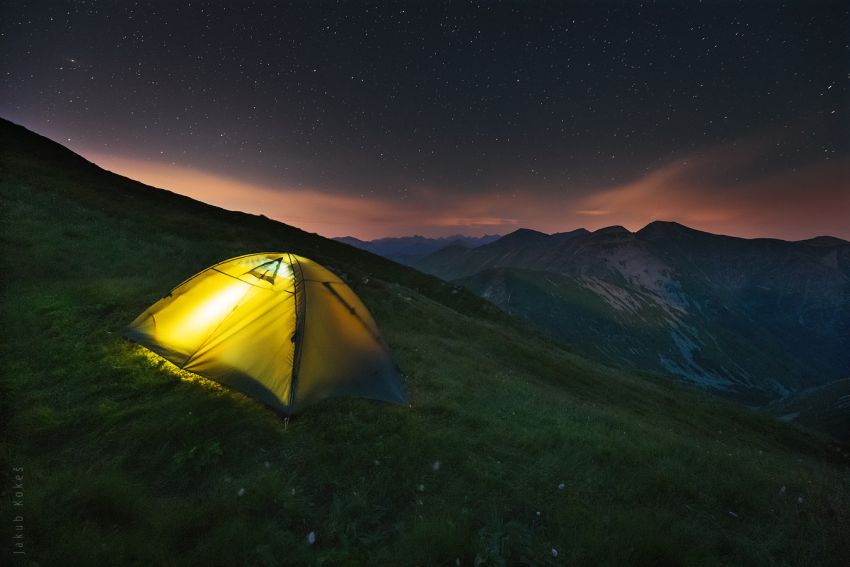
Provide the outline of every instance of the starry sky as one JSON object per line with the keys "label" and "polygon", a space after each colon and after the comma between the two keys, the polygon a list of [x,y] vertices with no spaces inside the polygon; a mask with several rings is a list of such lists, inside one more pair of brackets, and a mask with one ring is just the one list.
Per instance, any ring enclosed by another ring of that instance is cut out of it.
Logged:
{"label": "starry sky", "polygon": [[717,233],[799,239],[827,233],[850,239],[850,7],[842,1],[584,2],[294,2],[35,2],[4,0],[0,8],[1,116],[58,141],[105,168],[227,208],[259,213],[326,236],[354,235],[363,238],[401,235],[502,234],[523,226],[549,232],[619,225],[635,230],[655,219],[672,220]]}

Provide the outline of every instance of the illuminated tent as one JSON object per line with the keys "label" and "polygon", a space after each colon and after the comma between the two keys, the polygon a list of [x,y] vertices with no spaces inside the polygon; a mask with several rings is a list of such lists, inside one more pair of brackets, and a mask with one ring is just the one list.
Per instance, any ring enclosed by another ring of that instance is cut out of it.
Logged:
{"label": "illuminated tent", "polygon": [[399,375],[380,336],[375,321],[353,291],[338,277],[314,261],[289,253],[258,253],[226,260],[199,273],[179,285],[167,296],[155,303],[131,323],[125,336],[157,353],[181,368],[216,381],[248,395],[285,414],[290,414],[322,399],[334,396],[354,396],[400,403],[406,401]]}

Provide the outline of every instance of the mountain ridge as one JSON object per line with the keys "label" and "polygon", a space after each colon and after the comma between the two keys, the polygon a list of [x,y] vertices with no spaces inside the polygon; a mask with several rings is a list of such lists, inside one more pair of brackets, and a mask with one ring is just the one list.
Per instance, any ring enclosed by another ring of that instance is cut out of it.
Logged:
{"label": "mountain ridge", "polygon": [[487,235],[479,237],[472,237],[459,234],[443,237],[431,238],[420,235],[416,235],[400,237],[387,237],[366,241],[350,236],[337,237],[333,240],[380,255],[403,264],[408,265],[442,248],[455,245],[461,245],[468,248],[472,248],[490,243],[502,237],[498,235]]}
{"label": "mountain ridge", "polygon": [[[607,227],[560,242],[542,235],[519,242],[504,238],[474,250],[455,249],[423,258],[413,266],[466,287],[499,305],[506,312],[525,319],[590,356],[610,356],[619,363],[665,373],[754,405],[773,403],[811,387],[845,377],[850,371],[850,268],[850,243],[831,236],[795,241],[766,238],[749,239],[709,233],[669,221],[655,221],[633,233],[619,226]],[[571,317],[582,321],[580,333]]]}
{"label": "mountain ridge", "polygon": [[[596,564],[759,564],[840,565],[845,556],[844,528],[850,521],[847,446],[646,373],[636,373],[581,357],[463,289],[375,255],[260,216],[228,211],[112,174],[78,158],[55,160],[57,144],[0,120],[0,279],[0,319],[8,331],[0,343],[0,424],[0,454],[26,470],[35,487],[26,493],[28,560],[39,564],[166,565],[177,561],[192,565],[363,564]],[[412,404],[401,407],[350,399],[326,400],[287,422],[252,400],[182,372],[120,337],[126,324],[180,281],[224,258],[262,249],[288,250],[305,255],[332,269],[352,287],[373,315],[406,380]]]}

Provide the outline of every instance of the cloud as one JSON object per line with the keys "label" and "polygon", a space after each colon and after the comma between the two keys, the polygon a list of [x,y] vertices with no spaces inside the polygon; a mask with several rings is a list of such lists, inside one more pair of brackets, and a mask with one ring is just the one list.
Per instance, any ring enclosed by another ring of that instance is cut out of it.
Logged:
{"label": "cloud", "polygon": [[444,194],[432,189],[415,190],[393,199],[375,196],[343,194],[308,188],[259,185],[193,168],[135,158],[82,151],[86,157],[104,168],[150,185],[167,189],[222,208],[264,215],[306,230],[329,236],[353,235],[363,238],[419,233],[438,235],[448,232],[455,233],[459,230],[475,233],[497,232],[509,226],[512,231],[521,221],[508,215],[492,215],[489,198]]}
{"label": "cloud", "polygon": [[600,191],[581,199],[578,205],[583,210],[608,210],[606,217],[635,231],[653,220],[674,220],[699,229],[749,237],[773,236],[791,239],[799,239],[825,234],[850,238],[850,158],[836,159],[777,173],[754,174],[750,164],[762,157],[755,148],[726,148],[674,162],[651,172],[634,182]]}
{"label": "cloud", "polygon": [[763,168],[764,144],[739,144],[677,160],[649,172],[632,182],[577,195],[578,188],[550,187],[543,191],[532,188],[471,194],[438,187],[412,187],[393,196],[366,193],[361,195],[299,187],[258,185],[196,169],[125,157],[83,152],[101,166],[146,183],[171,190],[217,206],[264,215],[306,230],[329,236],[353,235],[362,238],[416,234],[440,236],[461,232],[472,235],[506,233],[523,226],[551,233],[581,227],[592,229],[618,224],[635,231],[654,220],[673,220],[702,230],[748,237],[766,236],[796,239],[828,234],[850,239],[850,185],[848,181],[850,158],[827,161],[777,174],[776,167]]}

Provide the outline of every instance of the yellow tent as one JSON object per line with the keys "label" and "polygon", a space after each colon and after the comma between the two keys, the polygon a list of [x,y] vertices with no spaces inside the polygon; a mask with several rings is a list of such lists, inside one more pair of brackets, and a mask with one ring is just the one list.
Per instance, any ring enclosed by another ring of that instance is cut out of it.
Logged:
{"label": "yellow tent", "polygon": [[125,336],[147,347],[185,370],[210,378],[253,397],[281,412],[290,414],[324,398],[335,396],[355,396],[400,403],[405,401],[401,381],[372,317],[357,296],[341,279],[314,261],[290,253],[257,253],[238,257],[216,264],[185,281],[145,311],[130,324]]}

